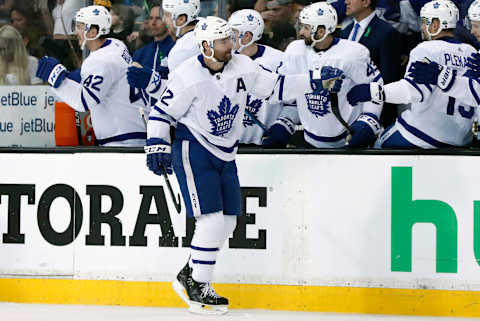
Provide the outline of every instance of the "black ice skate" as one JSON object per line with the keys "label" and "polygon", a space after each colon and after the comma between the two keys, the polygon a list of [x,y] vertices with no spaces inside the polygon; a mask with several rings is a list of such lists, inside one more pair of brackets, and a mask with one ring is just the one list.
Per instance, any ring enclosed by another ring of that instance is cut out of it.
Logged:
{"label": "black ice skate", "polygon": [[173,287],[176,292],[189,306],[189,311],[193,313],[202,314],[223,314],[228,312],[228,299],[218,295],[213,288],[210,283],[195,282],[191,275],[192,271],[187,262],[187,264],[178,274],[175,281],[173,283]]}

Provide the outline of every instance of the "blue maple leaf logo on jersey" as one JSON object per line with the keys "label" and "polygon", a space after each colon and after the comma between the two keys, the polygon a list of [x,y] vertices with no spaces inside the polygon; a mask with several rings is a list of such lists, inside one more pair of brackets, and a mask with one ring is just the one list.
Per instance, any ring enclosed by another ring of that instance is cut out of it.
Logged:
{"label": "blue maple leaf logo on jersey", "polygon": [[440,6],[441,5],[437,2],[433,4],[433,8],[436,9],[438,9]]}
{"label": "blue maple leaf logo on jersey", "polygon": [[305,94],[307,105],[308,110],[317,118],[322,117],[329,113],[330,113],[329,106],[330,108],[330,98],[328,90],[324,89],[319,94],[309,93]]}
{"label": "blue maple leaf logo on jersey", "polygon": [[[248,111],[252,116],[257,117],[258,112],[262,105],[262,100],[260,99],[255,99],[251,100],[251,96],[247,95],[246,111]],[[254,121],[245,113],[243,121],[243,126],[245,127],[254,125]]]}
{"label": "blue maple leaf logo on jersey", "polygon": [[184,3],[188,3],[190,1],[188,0],[184,0]]}
{"label": "blue maple leaf logo on jersey", "polygon": [[218,112],[214,110],[210,110],[207,112],[207,116],[212,126],[211,133],[216,136],[223,136],[229,132],[233,126],[235,118],[239,110],[239,106],[238,104],[232,107],[230,99],[228,97],[224,96],[218,106]]}
{"label": "blue maple leaf logo on jersey", "polygon": [[252,14],[249,14],[247,17],[248,21],[253,21],[254,17]]}
{"label": "blue maple leaf logo on jersey", "polygon": [[201,27],[202,30],[206,30],[207,26],[207,25],[205,22]]}
{"label": "blue maple leaf logo on jersey", "polygon": [[94,14],[98,16],[100,13],[101,12],[97,9],[96,9],[92,11],[93,13]]}
{"label": "blue maple leaf logo on jersey", "polygon": [[322,16],[324,13],[325,12],[321,9],[319,9],[318,12],[318,16]]}

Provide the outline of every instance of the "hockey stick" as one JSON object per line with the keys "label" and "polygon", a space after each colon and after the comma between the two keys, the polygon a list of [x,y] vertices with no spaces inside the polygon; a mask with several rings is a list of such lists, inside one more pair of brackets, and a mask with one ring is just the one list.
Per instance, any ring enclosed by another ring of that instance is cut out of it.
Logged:
{"label": "hockey stick", "polygon": [[347,143],[351,138],[352,134],[352,131],[350,127],[347,122],[343,119],[339,110],[338,98],[338,94],[333,92],[330,92],[330,97],[332,112],[337,119],[347,131],[348,135],[346,139]]}
{"label": "hockey stick", "polygon": [[265,132],[267,131],[267,129],[265,125],[260,121],[251,113],[246,109],[245,108],[245,112],[249,118]]}
{"label": "hockey stick", "polygon": [[[159,164],[162,171],[162,176],[164,177],[168,190],[175,207],[177,213],[181,213],[181,198],[180,194],[177,194],[177,198],[176,199],[170,182],[168,176],[166,169],[163,164]],[[145,115],[143,108],[139,107],[139,112],[141,116],[146,128],[147,128],[147,123]]]}
{"label": "hockey stick", "polygon": [[[60,19],[61,19],[62,26],[66,36],[66,39],[73,57],[74,63],[77,68],[81,68],[81,63],[79,58],[76,53],[69,37],[65,23],[63,17],[63,5],[61,5]],[[83,141],[81,131],[81,124],[80,113],[76,110],[74,110],[75,122],[76,129],[77,133],[79,147],[83,145]]]}

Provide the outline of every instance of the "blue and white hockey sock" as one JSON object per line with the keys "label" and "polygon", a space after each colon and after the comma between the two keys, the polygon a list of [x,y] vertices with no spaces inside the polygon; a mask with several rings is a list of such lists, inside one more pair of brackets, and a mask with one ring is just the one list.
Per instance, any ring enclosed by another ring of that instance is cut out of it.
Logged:
{"label": "blue and white hockey sock", "polygon": [[225,227],[224,216],[222,212],[217,212],[210,214],[202,215],[196,219],[196,225],[191,244],[191,258],[190,265],[193,269],[192,274],[193,279],[198,282],[211,282],[218,252],[225,240]]}

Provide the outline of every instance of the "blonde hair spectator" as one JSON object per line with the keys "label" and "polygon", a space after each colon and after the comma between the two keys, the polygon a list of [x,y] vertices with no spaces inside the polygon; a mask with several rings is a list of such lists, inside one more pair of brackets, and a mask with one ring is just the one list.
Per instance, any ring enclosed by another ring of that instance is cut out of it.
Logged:
{"label": "blonde hair spectator", "polygon": [[9,25],[6,25],[0,28],[0,85],[24,85],[37,84],[42,82],[40,79],[35,77],[38,61],[35,57],[29,56],[25,47],[23,39],[19,32],[13,27]]}

